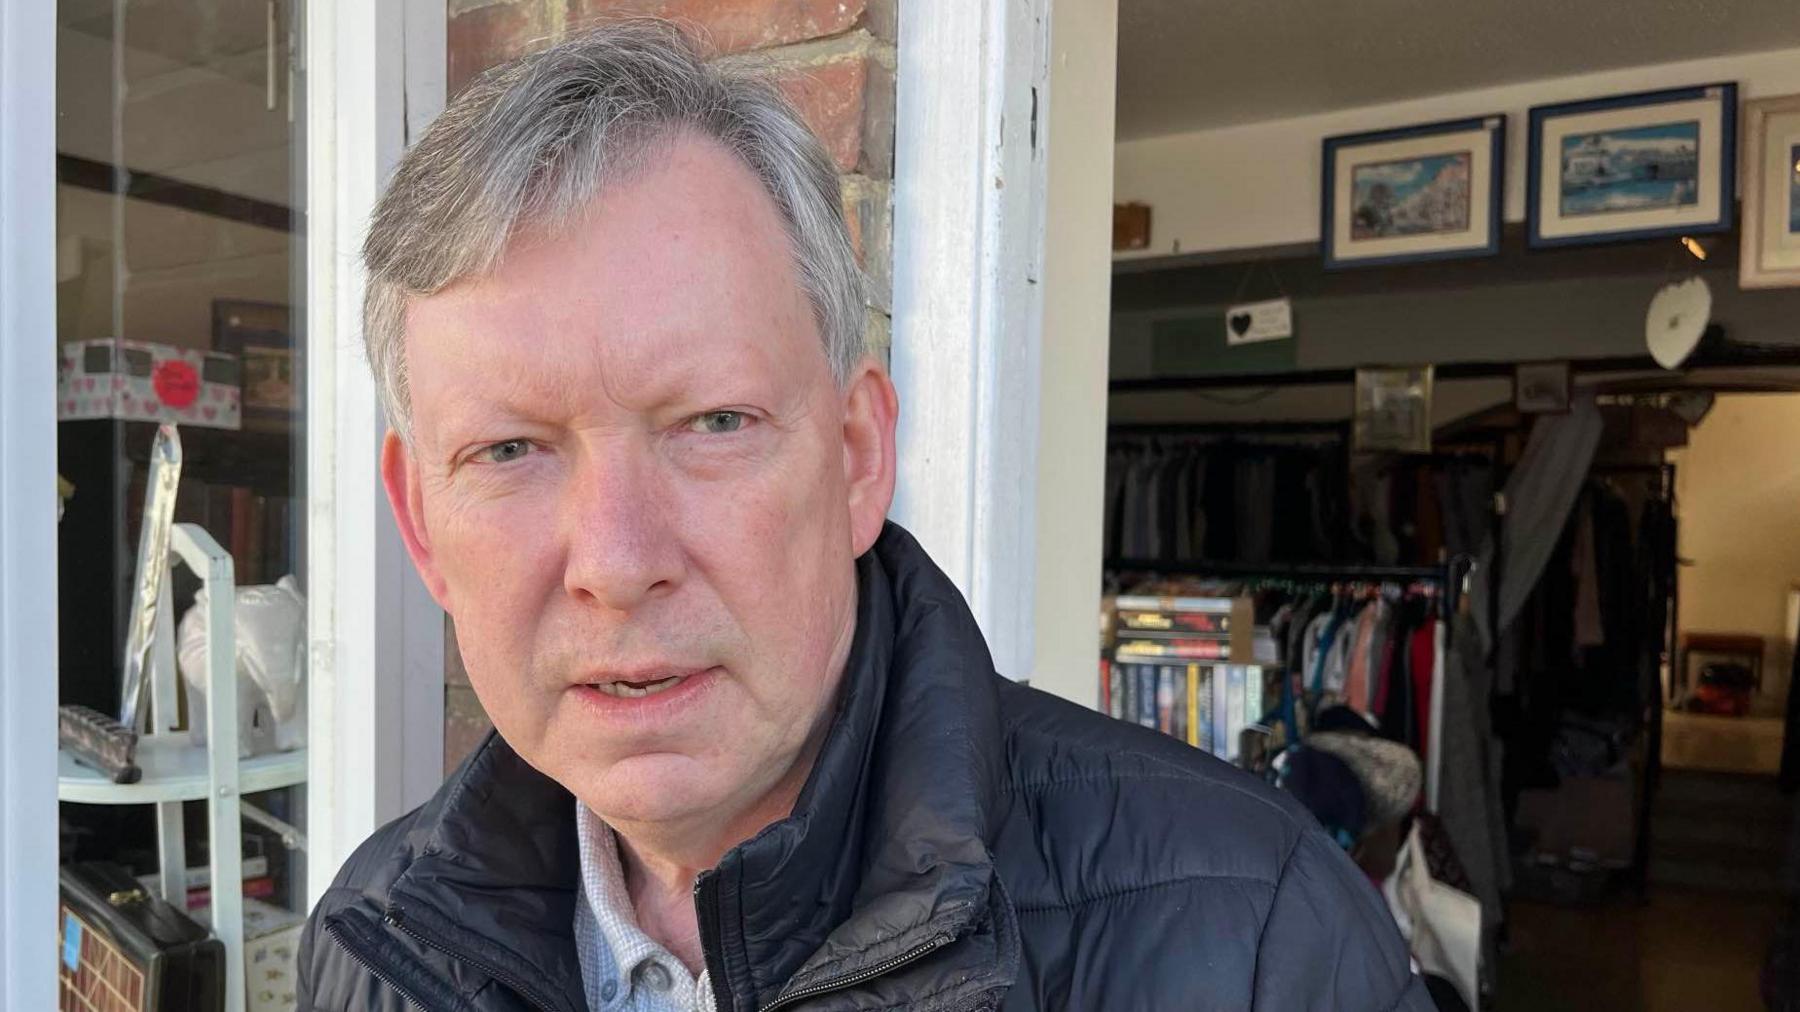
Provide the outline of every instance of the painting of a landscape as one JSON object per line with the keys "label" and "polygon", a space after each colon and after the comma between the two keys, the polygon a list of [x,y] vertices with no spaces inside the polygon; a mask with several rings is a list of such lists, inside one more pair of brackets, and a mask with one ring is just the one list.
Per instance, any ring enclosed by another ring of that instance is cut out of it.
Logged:
{"label": "painting of a landscape", "polygon": [[1564,217],[1679,207],[1698,203],[1699,122],[1689,121],[1565,136],[1561,143],[1560,208]]}
{"label": "painting of a landscape", "polygon": [[1471,153],[1466,151],[1355,166],[1352,170],[1351,241],[1467,231],[1470,226],[1470,177]]}

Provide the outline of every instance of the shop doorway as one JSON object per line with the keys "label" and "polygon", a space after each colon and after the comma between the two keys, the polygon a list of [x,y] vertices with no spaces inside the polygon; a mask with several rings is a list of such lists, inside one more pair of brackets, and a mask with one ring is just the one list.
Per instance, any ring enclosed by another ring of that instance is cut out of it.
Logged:
{"label": "shop doorway", "polygon": [[[1504,12],[1458,3],[1396,33],[1374,10],[1295,21],[1263,10],[1209,11],[1202,26],[1160,9],[1121,9],[1103,614],[1108,630],[1097,704],[1280,780],[1283,751],[1347,728],[1409,751],[1420,776],[1417,810],[1398,824],[1433,848],[1430,872],[1479,904],[1479,951],[1457,966],[1425,960],[1445,984],[1444,1008],[1754,1008],[1791,992],[1795,782],[1783,783],[1800,561],[1789,549],[1800,526],[1800,291],[1781,270],[1795,196],[1740,168],[1769,155],[1768,117],[1800,88],[1800,18],[1779,4],[1657,13],[1603,65],[1562,43],[1586,15],[1541,4]],[[1147,631],[1146,603],[1175,596],[1228,601],[1253,615],[1255,635],[1166,685],[1167,636]],[[1599,118],[1556,134],[1558,117],[1641,108],[1657,101],[1712,103],[1722,124],[1707,149]],[[1182,727],[1181,695],[1198,687],[1200,703]],[[1408,41],[1430,37],[1433,59],[1420,62]],[[1688,208],[1656,227],[1650,206]],[[1797,167],[1771,159],[1785,184]]]}

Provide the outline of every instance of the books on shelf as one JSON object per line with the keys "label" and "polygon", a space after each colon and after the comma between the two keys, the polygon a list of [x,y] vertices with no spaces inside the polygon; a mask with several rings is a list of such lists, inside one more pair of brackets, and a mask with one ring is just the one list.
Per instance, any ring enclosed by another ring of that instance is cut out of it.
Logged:
{"label": "books on shelf", "polygon": [[1256,628],[1250,600],[1240,597],[1124,595],[1111,599],[1102,627],[1108,636],[1101,664],[1098,703],[1112,717],[1165,733],[1223,759],[1235,760],[1241,731],[1262,717],[1262,670],[1258,663],[1271,642],[1266,630]]}
{"label": "books on shelf", "polygon": [[1115,653],[1116,659],[1123,661],[1147,658],[1172,658],[1225,661],[1231,658],[1230,643],[1217,640],[1184,639],[1180,640],[1121,639]]}
{"label": "books on shelf", "polygon": [[1213,638],[1229,639],[1231,617],[1229,613],[1165,611],[1159,610],[1122,610],[1117,613],[1117,628],[1121,634],[1147,638]]}
{"label": "books on shelf", "polygon": [[1205,597],[1138,595],[1121,594],[1117,596],[1113,606],[1120,612],[1156,612],[1163,611],[1205,614],[1230,615],[1233,611],[1237,599],[1229,597]]}
{"label": "books on shelf", "polygon": [[1261,666],[1193,661],[1171,663],[1140,659],[1118,661],[1109,665],[1109,688],[1106,712],[1113,717],[1166,733],[1227,760],[1235,760],[1240,732],[1263,718]]}

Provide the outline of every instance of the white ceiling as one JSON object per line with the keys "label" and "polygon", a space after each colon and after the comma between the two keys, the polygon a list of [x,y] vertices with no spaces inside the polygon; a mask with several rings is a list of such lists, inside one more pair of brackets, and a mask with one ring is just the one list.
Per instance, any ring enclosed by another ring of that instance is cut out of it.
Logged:
{"label": "white ceiling", "polygon": [[1555,76],[1800,45],[1800,0],[1120,0],[1117,136],[1133,139],[1368,105]]}

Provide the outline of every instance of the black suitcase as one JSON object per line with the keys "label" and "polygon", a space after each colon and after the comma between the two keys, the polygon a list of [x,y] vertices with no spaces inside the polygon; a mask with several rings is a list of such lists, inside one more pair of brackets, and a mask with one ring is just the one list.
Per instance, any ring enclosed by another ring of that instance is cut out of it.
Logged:
{"label": "black suitcase", "polygon": [[225,956],[222,943],[182,911],[144,889],[125,867],[112,863],[94,862],[66,866],[60,870],[59,1012],[222,1012],[224,1006]]}

